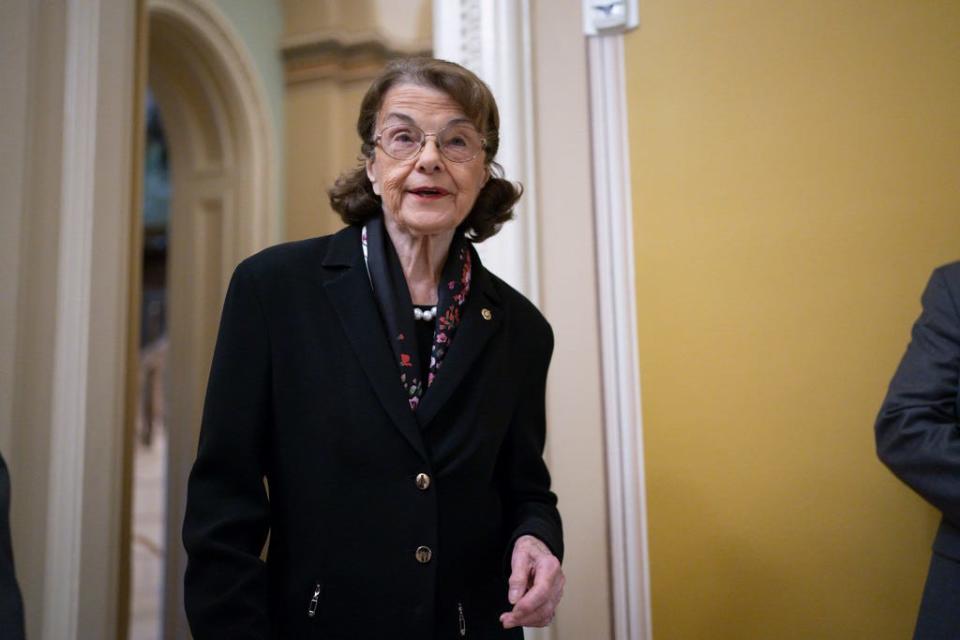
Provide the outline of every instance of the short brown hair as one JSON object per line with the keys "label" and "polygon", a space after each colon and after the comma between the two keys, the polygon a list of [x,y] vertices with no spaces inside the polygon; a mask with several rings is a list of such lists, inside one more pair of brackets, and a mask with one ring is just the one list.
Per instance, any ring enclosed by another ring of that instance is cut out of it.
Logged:
{"label": "short brown hair", "polygon": [[445,93],[457,103],[486,139],[485,162],[491,176],[478,195],[473,207],[462,225],[471,241],[480,242],[496,234],[504,222],[513,218],[513,208],[522,193],[522,187],[503,178],[503,168],[493,160],[499,147],[499,114],[494,97],[488,86],[471,71],[455,63],[426,57],[416,57],[392,60],[369,87],[362,101],[357,123],[357,131],[361,139],[360,166],[343,173],[328,191],[331,205],[346,224],[362,224],[381,213],[381,198],[375,194],[366,172],[365,161],[373,156],[375,150],[374,137],[377,118],[386,93],[394,86],[405,83],[417,84],[437,89]]}

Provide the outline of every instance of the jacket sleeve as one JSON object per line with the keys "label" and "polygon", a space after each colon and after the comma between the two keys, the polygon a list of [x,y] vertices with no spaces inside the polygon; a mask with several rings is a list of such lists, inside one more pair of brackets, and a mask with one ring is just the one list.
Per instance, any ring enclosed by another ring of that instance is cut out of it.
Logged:
{"label": "jacket sleeve", "polygon": [[527,369],[517,408],[511,420],[504,449],[500,459],[503,497],[506,508],[507,524],[512,532],[505,550],[505,562],[508,574],[514,544],[519,537],[529,534],[543,541],[558,559],[562,560],[564,551],[561,518],[556,506],[558,497],[550,490],[551,479],[543,457],[546,433],[545,396],[547,373],[552,355],[554,340],[550,325],[545,325],[543,336]]}
{"label": "jacket sleeve", "polygon": [[875,425],[876,444],[879,457],[899,478],[942,512],[948,520],[960,525],[960,435],[957,416],[958,380],[960,369],[960,315],[943,268],[933,273],[922,298],[923,310],[913,327],[911,341],[891,383]]}
{"label": "jacket sleeve", "polygon": [[187,617],[195,640],[226,638],[245,639],[264,639],[273,637],[268,616],[265,564],[259,559],[269,531],[269,504],[264,484],[267,432],[271,417],[269,338],[265,319],[258,299],[253,275],[247,272],[247,263],[241,263],[234,273],[227,291],[205,399],[197,457],[190,473],[182,538],[188,555],[184,592]]}

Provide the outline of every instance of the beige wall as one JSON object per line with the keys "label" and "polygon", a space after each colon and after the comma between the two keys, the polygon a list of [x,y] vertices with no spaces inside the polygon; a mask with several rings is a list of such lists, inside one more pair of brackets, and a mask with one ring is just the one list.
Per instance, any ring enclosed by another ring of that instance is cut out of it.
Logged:
{"label": "beige wall", "polygon": [[283,7],[286,35],[300,35],[321,32],[337,31],[344,33],[372,30],[376,23],[376,9],[370,0],[359,0],[348,2],[341,0],[281,0]]}
{"label": "beige wall", "polygon": [[550,369],[547,394],[548,441],[547,457],[563,520],[566,551],[563,565],[568,584],[553,627],[553,640],[605,640],[612,638],[610,578],[600,352],[597,307],[597,282],[592,194],[586,47],[570,45],[583,42],[579,5],[545,0],[531,2],[532,50],[535,104],[536,193],[526,193],[525,198],[536,198],[540,284],[540,307],[555,331],[555,350]]}
{"label": "beige wall", "polygon": [[[27,140],[21,133],[27,126],[29,109],[28,93],[29,81],[29,42],[31,26],[30,14],[27,5],[21,2],[0,3],[0,58],[4,63],[0,68],[0,110],[4,115],[0,120],[0,139],[6,143],[0,146],[0,193],[5,194],[4,215],[0,216],[0,291],[5,292],[0,298],[0,354],[13,354],[16,342],[16,321],[19,284],[16,276],[20,258],[21,219],[25,194],[22,189]],[[12,422],[14,367],[13,357],[3,357],[0,361],[0,452],[8,458],[12,441]]]}
{"label": "beige wall", "polygon": [[358,158],[360,142],[355,130],[356,117],[363,94],[370,83],[368,79],[344,81],[336,77],[289,85],[286,94],[286,116],[288,125],[286,134],[287,186],[285,221],[286,239],[297,239],[330,233],[341,227],[341,222],[329,205],[327,191],[340,173],[359,164]]}
{"label": "beige wall", "polygon": [[[25,604],[27,632],[32,637],[41,633],[46,543],[46,498],[48,490],[51,409],[47,391],[53,382],[58,237],[60,186],[60,169],[65,21],[62,13],[52,9],[30,10],[27,0],[3,4],[0,36],[4,42],[16,42],[19,33],[34,44],[2,58],[5,82],[18,82],[27,92],[0,91],[4,114],[23,114],[19,122],[10,122],[2,129],[5,153],[18,149],[17,157],[4,157],[4,192],[11,198],[3,204],[4,248],[17,251],[17,261],[4,266],[4,278],[12,285],[4,303],[16,305],[2,317],[2,334],[10,349],[6,373],[10,378],[11,395],[4,397],[3,416],[7,448],[2,452],[9,464],[12,488],[10,517],[16,569]],[[30,104],[43,106],[31,111]]]}
{"label": "beige wall", "polygon": [[642,3],[642,26],[626,40],[636,252],[639,331],[649,510],[654,635],[658,639],[909,638],[923,581],[936,514],[890,475],[875,458],[872,425],[886,385],[905,346],[925,280],[933,266],[960,257],[960,144],[960,5],[950,1],[790,0],[776,3],[651,0]]}
{"label": "beige wall", "polygon": [[374,34],[393,46],[419,48],[429,44],[431,37],[432,0],[277,0],[282,4],[287,36],[334,35],[349,40],[359,36],[368,37]]}
{"label": "beige wall", "polygon": [[432,37],[430,0],[391,0],[388,10],[416,18],[397,23],[394,30],[381,13],[383,3],[370,0],[343,1],[283,0],[285,32],[282,44],[287,72],[286,108],[286,180],[285,239],[299,239],[333,232],[343,225],[330,207],[326,191],[343,171],[358,166],[360,141],[356,132],[356,121],[361,100],[370,82],[391,56],[428,51]]}

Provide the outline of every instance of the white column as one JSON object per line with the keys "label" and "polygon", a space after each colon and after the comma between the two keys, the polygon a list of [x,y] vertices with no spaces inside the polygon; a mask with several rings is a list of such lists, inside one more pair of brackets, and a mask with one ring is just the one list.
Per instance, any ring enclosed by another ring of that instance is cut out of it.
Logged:
{"label": "white column", "polygon": [[497,160],[504,168],[506,178],[524,185],[525,195],[515,209],[516,219],[506,224],[497,236],[477,246],[485,265],[537,304],[539,300],[536,193],[534,162],[533,94],[531,64],[530,8],[528,0],[448,0],[434,2],[434,55],[463,65],[473,71],[489,85],[497,101],[500,114],[500,143]]}

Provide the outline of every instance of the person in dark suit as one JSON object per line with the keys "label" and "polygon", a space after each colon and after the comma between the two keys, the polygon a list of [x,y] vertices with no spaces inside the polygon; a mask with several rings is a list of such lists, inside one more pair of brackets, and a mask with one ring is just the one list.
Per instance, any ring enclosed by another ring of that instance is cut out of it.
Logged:
{"label": "person in dark suit", "polygon": [[[392,62],[365,93],[358,120],[363,164],[342,176],[330,191],[331,204],[349,226],[334,235],[275,246],[243,261],[234,272],[226,297],[205,400],[198,453],[189,480],[183,536],[189,559],[184,583],[186,611],[194,639],[264,639],[419,640],[522,638],[521,626],[549,625],[564,588],[562,525],[542,455],[545,438],[545,383],[554,342],[550,325],[528,300],[483,267],[472,244],[492,236],[509,219],[520,192],[494,161],[498,145],[499,116],[491,91],[474,74],[454,63],[416,57]],[[270,533],[265,561],[260,553]]]}
{"label": "person in dark suit", "polygon": [[960,261],[935,269],[922,297],[923,311],[913,327],[911,340],[890,385],[875,425],[876,443],[879,457],[899,478],[942,512],[943,516],[933,544],[933,553],[916,625],[914,637],[920,639],[960,638],[960,425],[957,420],[960,399]]}
{"label": "person in dark suit", "polygon": [[9,517],[10,501],[10,479],[5,461],[0,454],[0,638],[7,640],[22,640],[25,636],[22,596],[16,579],[12,548]]}

